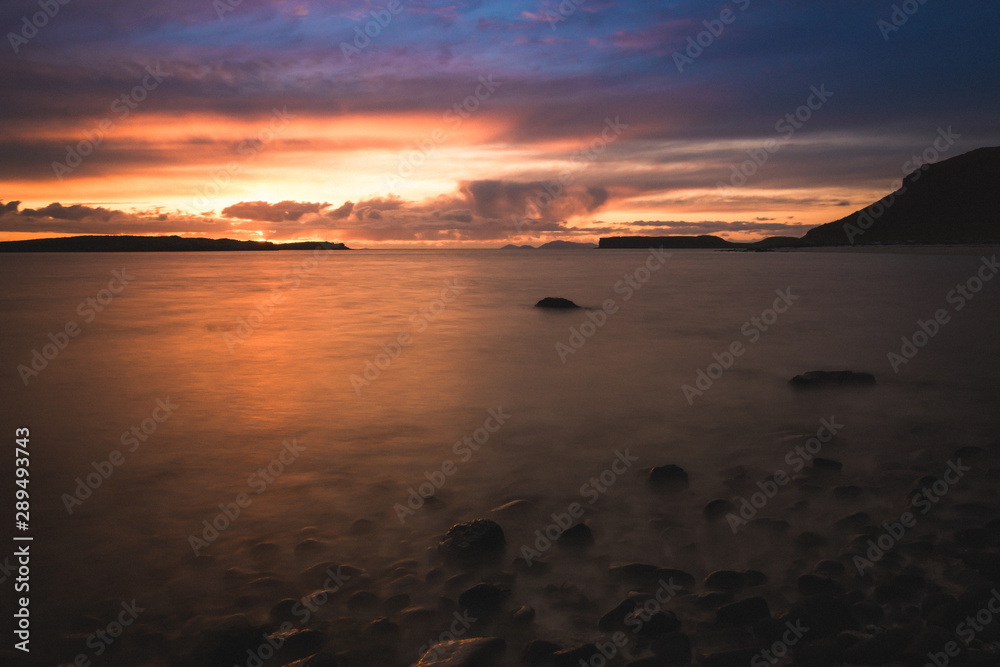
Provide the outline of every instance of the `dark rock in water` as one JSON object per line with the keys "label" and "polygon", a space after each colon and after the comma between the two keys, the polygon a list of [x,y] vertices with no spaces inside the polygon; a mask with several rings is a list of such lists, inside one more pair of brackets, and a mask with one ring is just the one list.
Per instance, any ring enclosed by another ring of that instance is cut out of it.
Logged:
{"label": "dark rock in water", "polygon": [[441,642],[433,645],[421,658],[415,667],[484,667],[495,664],[496,660],[501,657],[506,647],[506,643],[502,638],[490,637],[458,640]]}
{"label": "dark rock in water", "polygon": [[827,538],[817,533],[809,531],[804,531],[795,537],[794,542],[795,546],[801,549],[818,549],[828,544]]}
{"label": "dark rock in water", "polygon": [[594,539],[591,529],[586,524],[578,523],[564,531],[557,539],[556,542],[559,547],[569,549],[584,549],[594,544]]}
{"label": "dark rock in water", "polygon": [[534,621],[536,614],[536,610],[532,607],[528,605],[523,605],[512,612],[510,617],[512,622],[516,625],[525,626],[529,625]]}
{"label": "dark rock in water", "polygon": [[770,618],[770,610],[766,600],[760,597],[753,597],[721,607],[717,610],[717,619],[720,624],[735,626],[749,625],[759,620]]}
{"label": "dark rock in water", "polygon": [[552,667],[577,667],[581,661],[585,664],[590,664],[592,660],[595,656],[601,656],[600,650],[593,644],[586,644],[575,648],[558,651],[552,655]]}
{"label": "dark rock in water", "polygon": [[575,309],[581,307],[568,299],[556,297],[547,297],[542,299],[535,304],[535,307],[541,308],[558,309]]}
{"label": "dark rock in water", "polygon": [[761,649],[751,648],[740,649],[732,650],[706,655],[700,664],[703,667],[745,667],[751,664],[751,660],[758,656]]}
{"label": "dark rock in water", "polygon": [[470,522],[453,525],[439,545],[439,551],[447,557],[465,564],[470,564],[482,561],[489,561],[502,557],[506,543],[503,530],[498,524],[490,520],[478,519]]}
{"label": "dark rock in water", "polygon": [[720,519],[731,513],[735,513],[737,508],[729,499],[717,499],[709,502],[704,508],[703,513],[706,518],[713,521]]}
{"label": "dark rock in water", "polygon": [[762,572],[755,570],[743,570],[745,585],[748,587],[760,586],[766,584],[768,580],[767,575]]}
{"label": "dark rock in water", "polygon": [[388,644],[393,645],[398,643],[401,631],[399,625],[383,616],[374,620],[361,630],[361,635],[365,640],[375,642],[381,645]]}
{"label": "dark rock in water", "polygon": [[745,575],[741,572],[725,570],[721,570],[710,573],[704,582],[705,589],[728,592],[733,592],[741,590],[745,585]]}
{"label": "dark rock in water", "polygon": [[664,664],[670,666],[689,665],[692,660],[692,647],[690,639],[687,635],[679,632],[672,632],[657,638],[652,645],[653,654]]}
{"label": "dark rock in water", "polygon": [[552,657],[555,652],[562,650],[560,646],[551,642],[540,640],[533,640],[526,646],[521,655],[521,664],[524,667],[549,667],[552,663]]}
{"label": "dark rock in water", "polygon": [[831,386],[870,386],[876,384],[875,376],[869,373],[848,371],[811,371],[792,378],[789,382],[797,388],[815,388]]}
{"label": "dark rock in water", "polygon": [[298,554],[305,554],[313,552],[321,551],[324,545],[318,540],[314,538],[308,538],[298,543],[295,547],[295,552]]}
{"label": "dark rock in water", "polygon": [[716,609],[726,604],[731,603],[734,599],[734,595],[729,592],[714,591],[697,596],[694,598],[693,602],[697,607],[705,609]]}
{"label": "dark rock in water", "polygon": [[658,584],[661,580],[668,585],[679,585],[685,587],[693,587],[696,582],[694,576],[685,571],[671,568],[662,568],[658,570],[659,579]]}
{"label": "dark rock in water", "polygon": [[505,601],[510,596],[510,590],[486,583],[481,583],[463,592],[459,597],[459,604],[461,608],[465,608],[474,618],[488,618],[500,611]]}
{"label": "dark rock in water", "polygon": [[279,625],[287,621],[292,621],[294,617],[293,610],[299,603],[296,599],[287,598],[280,601],[271,608],[269,616],[272,623]]}
{"label": "dark rock in water", "polygon": [[829,576],[838,576],[844,574],[846,569],[843,563],[839,561],[829,560],[821,560],[814,565],[814,571],[819,574]]}
{"label": "dark rock in water", "polygon": [[644,610],[640,610],[628,615],[626,619],[626,626],[641,637],[652,639],[669,633],[678,631],[681,627],[681,622],[675,613],[660,611],[650,615]]}
{"label": "dark rock in water", "polygon": [[603,632],[608,633],[626,628],[625,621],[628,616],[637,609],[637,603],[631,599],[625,599],[614,608],[603,615],[599,620],[598,625],[598,629]]}
{"label": "dark rock in water", "polygon": [[824,595],[834,595],[842,592],[842,586],[828,577],[814,574],[804,574],[798,578],[796,584],[799,591],[805,596]]}
{"label": "dark rock in water", "polygon": [[385,613],[390,615],[402,610],[410,606],[411,600],[410,596],[405,593],[395,595],[391,596],[384,601],[382,606]]}
{"label": "dark rock in water", "polygon": [[647,477],[647,481],[650,486],[659,491],[679,491],[687,488],[689,484],[689,478],[687,472],[679,466],[671,464],[650,468]]}

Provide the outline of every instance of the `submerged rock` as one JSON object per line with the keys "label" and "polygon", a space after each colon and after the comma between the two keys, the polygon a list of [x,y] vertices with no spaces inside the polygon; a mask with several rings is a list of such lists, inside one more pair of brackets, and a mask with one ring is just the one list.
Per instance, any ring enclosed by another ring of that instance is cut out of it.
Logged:
{"label": "submerged rock", "polygon": [[439,544],[439,551],[445,556],[469,565],[479,561],[493,560],[502,556],[506,543],[504,533],[500,525],[488,519],[478,519],[471,522],[457,524],[453,526]]}
{"label": "submerged rock", "polygon": [[720,624],[735,626],[749,625],[759,620],[770,618],[770,610],[766,601],[760,597],[753,597],[720,607],[717,611],[717,619]]}
{"label": "submerged rock", "polygon": [[472,616],[479,618],[491,617],[500,611],[505,601],[510,595],[510,590],[486,583],[481,583],[463,592],[458,599],[460,607],[467,609]]}
{"label": "submerged rock", "polygon": [[682,468],[673,464],[661,465],[649,470],[647,477],[648,484],[657,491],[679,491],[687,488],[689,483],[689,478],[687,472]]}
{"label": "submerged rock", "polygon": [[542,299],[535,304],[535,307],[553,309],[575,309],[580,307],[572,301],[564,298],[556,297],[547,297]]}
{"label": "submerged rock", "polygon": [[717,499],[709,502],[703,509],[703,513],[706,518],[711,521],[715,521],[725,517],[726,515],[737,511],[737,507],[728,499]]}
{"label": "submerged rock", "polygon": [[594,539],[591,529],[586,524],[578,523],[564,531],[557,539],[556,542],[559,547],[567,549],[583,549],[594,544]]}
{"label": "submerged rock", "polygon": [[735,592],[740,590],[746,585],[745,576],[742,572],[727,570],[720,570],[709,574],[704,581],[704,587],[709,590],[728,592]]}
{"label": "submerged rock", "polygon": [[848,371],[811,371],[792,378],[789,382],[797,388],[815,388],[831,386],[869,386],[877,384],[875,377],[871,373]]}

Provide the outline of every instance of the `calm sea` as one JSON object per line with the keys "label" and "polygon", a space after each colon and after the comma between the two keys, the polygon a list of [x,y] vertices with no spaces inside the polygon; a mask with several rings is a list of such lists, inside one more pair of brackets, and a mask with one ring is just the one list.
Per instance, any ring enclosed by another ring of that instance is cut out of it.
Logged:
{"label": "calm sea", "polygon": [[[888,470],[914,480],[913,461],[946,459],[957,446],[986,444],[997,437],[996,398],[1000,389],[1000,279],[975,286],[982,254],[743,253],[680,251],[661,257],[647,251],[464,251],[450,250],[168,254],[9,254],[0,259],[4,432],[13,445],[15,427],[31,428],[32,611],[39,636],[61,636],[61,656],[87,650],[80,616],[111,620],[120,601],[138,601],[144,632],[180,638],[191,617],[267,611],[268,603],[230,591],[219,573],[234,566],[292,583],[314,562],[347,563],[375,574],[404,557],[424,562],[447,527],[518,498],[534,502],[531,514],[504,524],[512,558],[572,502],[580,502],[598,541],[594,570],[616,560],[680,563],[698,572],[782,562],[772,545],[714,540],[700,513],[707,501],[733,495],[732,478],[758,480],[783,467],[791,442],[815,434],[824,418],[842,425],[832,457],[842,461],[851,484],[883,485]],[[797,393],[787,383],[797,373],[818,369],[869,371],[878,377],[875,388]],[[668,502],[651,496],[642,484],[646,468],[667,463],[682,465],[692,478],[689,492]],[[821,496],[795,521],[820,532],[841,515]],[[904,363],[888,361],[939,309],[946,313]],[[544,311],[532,305],[545,296],[568,297],[588,310]],[[572,635],[571,624],[545,617],[550,635]],[[249,500],[230,521],[217,516],[239,498]],[[306,594],[309,584],[291,583],[276,598]],[[421,504],[421,485],[437,485],[435,502]],[[559,581],[590,576],[584,567],[558,575]],[[198,565],[195,536],[214,563]],[[364,533],[357,519],[371,520],[375,530]],[[215,539],[205,527],[225,524]],[[375,592],[388,593],[373,574]]]}

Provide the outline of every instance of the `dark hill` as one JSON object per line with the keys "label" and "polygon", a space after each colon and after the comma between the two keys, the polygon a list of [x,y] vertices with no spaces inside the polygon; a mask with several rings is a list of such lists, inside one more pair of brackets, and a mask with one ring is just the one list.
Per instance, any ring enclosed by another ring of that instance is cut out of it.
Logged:
{"label": "dark hill", "polygon": [[842,219],[816,227],[802,237],[803,245],[836,245],[881,243],[890,244],[901,243],[940,244],[1000,242],[1000,201],[996,189],[1000,183],[1000,147],[978,149],[919,169],[906,176],[900,189],[875,203]]}

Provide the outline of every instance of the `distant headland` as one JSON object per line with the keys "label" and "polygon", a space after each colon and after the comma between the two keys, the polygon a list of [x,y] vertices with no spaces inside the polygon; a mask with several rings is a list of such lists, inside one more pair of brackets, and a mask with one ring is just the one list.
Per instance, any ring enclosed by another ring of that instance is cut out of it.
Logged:
{"label": "distant headland", "polygon": [[244,241],[229,239],[189,238],[175,236],[99,236],[93,235],[0,242],[0,252],[174,252],[197,251],[263,251],[324,249],[333,250],[349,250],[343,243],[319,242],[299,242],[280,244],[264,241]]}
{"label": "distant headland", "polygon": [[985,244],[1000,243],[1000,201],[995,192],[997,176],[1000,172],[1000,146],[975,150],[937,163],[925,165],[906,176],[898,190],[842,219],[813,228],[802,237],[771,237],[752,243],[732,242],[716,236],[629,236],[600,238],[599,248],[677,248],[766,250],[781,248],[910,244]]}

